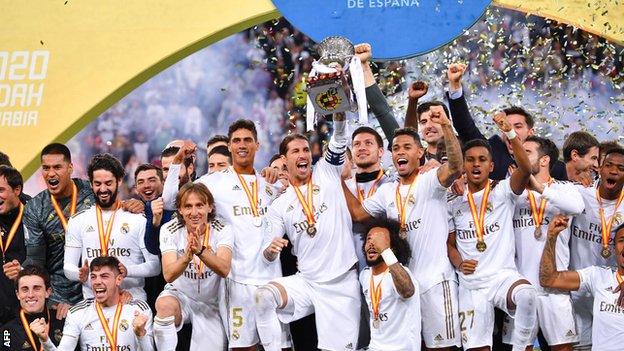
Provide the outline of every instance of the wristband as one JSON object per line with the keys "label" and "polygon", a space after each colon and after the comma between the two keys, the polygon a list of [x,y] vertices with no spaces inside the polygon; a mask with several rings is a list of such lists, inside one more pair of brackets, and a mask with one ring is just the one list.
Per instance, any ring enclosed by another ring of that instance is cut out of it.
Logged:
{"label": "wristband", "polygon": [[386,248],[381,254],[382,257],[386,265],[390,266],[398,262],[398,260],[395,255],[390,248]]}
{"label": "wristband", "polygon": [[194,254],[197,256],[201,256],[201,255],[206,248],[206,246],[202,246],[201,250]]}
{"label": "wristband", "polygon": [[510,141],[511,140],[512,140],[516,138],[517,136],[517,134],[513,128],[512,130],[508,132],[504,132],[504,133]]}

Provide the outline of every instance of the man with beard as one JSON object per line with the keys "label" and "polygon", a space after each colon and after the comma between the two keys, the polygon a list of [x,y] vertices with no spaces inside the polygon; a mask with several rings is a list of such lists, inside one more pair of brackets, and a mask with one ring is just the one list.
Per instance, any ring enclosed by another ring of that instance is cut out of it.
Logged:
{"label": "man with beard", "polygon": [[23,188],[23,182],[21,174],[14,168],[3,165],[0,165],[0,251],[3,267],[3,272],[0,276],[0,301],[2,301],[2,305],[0,305],[0,323],[4,324],[14,316],[19,305],[18,301],[15,294],[14,282],[21,268],[21,264],[26,258],[25,238],[29,235],[27,229],[23,222],[24,205],[20,201],[19,197]]}
{"label": "man with beard", "polygon": [[293,253],[297,256],[299,274],[273,279],[255,291],[255,307],[258,330],[263,347],[268,351],[280,350],[281,323],[288,323],[314,313],[318,337],[318,348],[330,350],[354,350],[357,342],[360,312],[360,293],[356,270],[357,259],[352,239],[352,225],[347,206],[341,195],[341,179],[347,143],[345,114],[334,114],[334,131],[324,155],[317,163],[313,172],[311,147],[307,138],[300,134],[291,134],[283,139],[279,148],[288,170],[291,184],[284,193],[271,204],[265,219],[265,239],[263,257],[267,264],[276,261],[282,249],[289,242],[282,237],[285,232],[293,245]]}
{"label": "man with beard", "polygon": [[[585,208],[584,212],[573,217],[571,224],[570,255],[570,269],[577,270],[592,266],[616,266],[616,260],[609,246],[615,234],[615,229],[624,223],[624,210],[621,206],[624,196],[624,149],[616,148],[608,151],[599,170],[599,182],[591,187],[576,185],[582,196]],[[578,329],[581,339],[579,345],[590,349],[592,341],[592,314],[593,298],[588,294],[580,292],[573,292],[572,296]]]}
{"label": "man with beard", "polygon": [[462,344],[464,350],[487,350],[492,348],[494,323],[494,308],[498,308],[514,318],[514,328],[511,340],[514,351],[523,351],[532,339],[537,317],[536,300],[536,289],[517,271],[514,259],[515,251],[513,225],[513,217],[517,199],[524,191],[528,184],[531,173],[531,165],[520,139],[503,112],[494,115],[495,123],[511,142],[518,167],[512,173],[511,177],[501,181],[490,181],[489,176],[494,168],[490,144],[482,139],[476,139],[464,145],[464,169],[467,181],[467,190],[465,194],[451,199],[449,203],[449,213],[455,228],[454,232],[449,234],[448,255],[452,263],[459,271],[459,318],[461,322]]}
{"label": "man with beard", "polygon": [[575,292],[593,297],[591,308],[593,312],[592,323],[592,334],[593,350],[608,351],[617,351],[622,350],[622,342],[624,335],[624,225],[616,231],[613,242],[613,250],[615,254],[616,265],[613,267],[592,265],[579,270],[565,270],[557,268],[558,233],[567,227],[568,218],[564,216],[556,216],[549,226],[547,243],[542,255],[540,267],[540,279],[541,285],[547,288]]}
{"label": "man with beard", "polygon": [[570,134],[566,139],[563,146],[563,156],[565,164],[565,170],[568,180],[581,183],[587,186],[592,184],[598,171],[599,162],[599,143],[597,139],[589,133],[582,131],[578,131]]}
{"label": "man with beard", "polygon": [[368,350],[377,351],[403,350],[420,351],[421,347],[421,321],[419,291],[418,285],[407,266],[411,255],[409,244],[406,239],[399,237],[400,227],[395,221],[380,221],[371,224],[368,230],[365,244],[361,249],[365,254],[368,267],[361,272],[359,278],[368,308],[370,316],[371,341]]}
{"label": "man with beard", "polygon": [[52,291],[50,298],[50,304],[56,311],[56,318],[60,319],[65,318],[68,308],[82,300],[82,289],[80,283],[71,281],[66,278],[63,270],[65,238],[69,218],[93,205],[95,201],[91,186],[87,180],[72,178],[73,168],[70,151],[65,145],[58,143],[53,143],[44,147],[41,152],[42,177],[45,182],[47,189],[42,191],[26,204],[24,215],[24,222],[29,231],[29,235],[26,241],[27,253],[27,264],[36,264],[46,268],[50,275]]}
{"label": "man with beard", "polygon": [[431,106],[431,117],[443,130],[449,161],[437,169],[419,174],[420,161],[423,151],[417,131],[410,127],[397,130],[392,145],[392,158],[399,177],[398,181],[386,183],[372,196],[361,203],[348,192],[346,197],[354,221],[364,221],[374,217],[378,218],[385,216],[398,220],[402,226],[401,235],[407,239],[413,254],[409,266],[419,284],[421,293],[419,297],[423,316],[433,316],[422,320],[422,329],[423,341],[428,349],[446,349],[460,345],[459,330],[457,315],[457,284],[455,274],[447,256],[448,221],[439,214],[447,212],[447,188],[459,177],[462,163],[460,145],[454,134],[449,120],[441,106]]}
{"label": "man with beard", "polygon": [[[180,187],[188,182],[192,180],[192,176],[195,171],[194,159],[192,155],[182,149],[186,143],[182,141],[180,141],[181,146],[170,146],[164,149],[161,153],[161,163],[163,175],[165,182],[168,177],[170,165],[177,162],[177,164],[184,162],[184,167],[181,167],[177,174],[179,178],[178,183]],[[176,193],[179,188],[175,188],[175,193]],[[173,194],[173,198],[175,198],[175,194]],[[183,157],[181,160],[178,158]]]}
{"label": "man with beard", "polygon": [[55,311],[47,307],[46,299],[50,298],[52,292],[50,277],[42,267],[38,266],[31,266],[27,265],[19,273],[16,279],[15,292],[20,304],[20,310],[12,320],[0,328],[0,332],[4,339],[0,348],[2,350],[10,351],[31,350],[40,350],[40,343],[39,338],[32,334],[29,325],[36,319],[43,318],[48,325],[48,336],[56,346],[60,341],[64,323],[64,319],[51,318]]}
{"label": "man with beard", "polygon": [[423,140],[427,143],[421,163],[423,164],[431,160],[435,160],[439,162],[438,156],[439,146],[442,146],[443,135],[443,131],[440,125],[431,118],[431,106],[440,106],[448,117],[450,114],[447,107],[441,102],[437,101],[431,101],[420,104],[416,109],[416,125],[412,127],[417,128],[417,129],[422,140]]}
{"label": "man with beard", "polygon": [[45,351],[74,351],[78,345],[80,350],[85,351],[99,350],[150,351],[154,350],[152,331],[152,312],[144,301],[132,300],[125,304],[121,298],[121,286],[125,277],[120,268],[124,266],[118,259],[112,256],[101,256],[93,259],[90,264],[90,280],[93,284],[91,294],[95,298],[89,298],[70,308],[63,330],[61,340],[58,347],[53,344],[49,336],[48,327],[44,318],[39,318],[30,323],[30,329],[37,336]]}
{"label": "man with beard", "polygon": [[96,198],[96,205],[72,217],[69,221],[65,246],[65,253],[64,272],[68,279],[82,283],[83,287],[83,295],[88,298],[93,296],[89,280],[89,264],[94,258],[102,256],[116,256],[120,262],[119,270],[125,279],[122,287],[134,297],[145,301],[144,278],[157,275],[160,270],[159,258],[146,250],[144,239],[146,223],[144,216],[128,212],[122,209],[118,197],[118,190],[124,175],[124,170],[120,162],[110,154],[98,154],[92,158],[87,170],[91,185]]}
{"label": "man with beard", "polygon": [[[530,135],[523,144],[531,165],[531,175],[528,187],[517,200],[513,219],[516,253],[516,265],[519,272],[538,290],[537,303],[537,321],[534,334],[540,329],[552,351],[571,350],[572,346],[579,339],[576,329],[570,294],[566,292],[541,289],[539,282],[539,261],[546,242],[546,232],[549,224],[557,214],[564,213],[571,216],[580,214],[584,210],[582,196],[572,183],[563,181],[553,181],[550,172],[553,161],[557,160],[559,152],[555,144],[550,140]],[[557,266],[559,270],[567,270],[569,266],[570,249],[569,251],[570,231],[565,228],[558,237],[557,254]],[[514,328],[513,319],[507,318],[503,330],[503,342],[510,344]],[[527,346],[534,344],[532,340]]]}
{"label": "man with beard", "polygon": [[[228,127],[228,148],[232,155],[233,166],[223,171],[200,177],[197,181],[207,186],[214,198],[217,213],[226,225],[230,225],[234,234],[234,243],[231,273],[222,286],[221,293],[221,315],[224,322],[230,348],[237,350],[255,350],[259,340],[254,309],[254,293],[256,288],[281,275],[281,267],[279,263],[267,265],[260,257],[263,247],[263,233],[262,226],[268,206],[280,192],[282,185],[277,180],[277,172],[266,168],[260,173],[253,168],[256,153],[259,147],[256,126],[251,120],[240,119],[234,122]],[[169,168],[171,179],[165,182],[165,208],[170,209],[176,208],[173,199],[167,197],[169,187],[178,188],[175,182],[183,157],[176,157]],[[280,347],[290,347],[290,335],[287,325],[281,325]],[[186,142],[182,147],[187,157],[194,151],[195,147],[191,142]],[[273,173],[270,181],[263,177],[269,170]]]}

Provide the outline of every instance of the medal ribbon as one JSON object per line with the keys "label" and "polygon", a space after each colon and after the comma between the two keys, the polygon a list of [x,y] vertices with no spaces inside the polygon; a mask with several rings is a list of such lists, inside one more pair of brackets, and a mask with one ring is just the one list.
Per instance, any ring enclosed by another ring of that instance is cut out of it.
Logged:
{"label": "medal ribbon", "polygon": [[416,177],[410,185],[407,194],[405,198],[405,202],[404,204],[400,192],[401,181],[397,185],[395,195],[395,200],[399,214],[399,223],[402,229],[405,227],[406,219],[406,210],[412,190],[417,181],[418,177]]}
{"label": "medal ribbon", "polygon": [[615,205],[613,213],[608,221],[606,220],[603,206],[602,205],[602,200],[599,194],[599,191],[597,187],[596,192],[596,198],[599,205],[599,212],[601,224],[602,232],[602,244],[603,248],[608,248],[608,246],[611,229],[619,207],[624,199],[624,191],[622,191]]}
{"label": "medal ribbon", "polygon": [[475,224],[475,229],[477,236],[477,241],[484,241],[484,229],[485,215],[489,196],[491,188],[489,179],[484,190],[483,196],[481,202],[479,212],[477,213],[476,205],[472,193],[468,190],[467,197],[468,201],[473,220]]}
{"label": "medal ribbon", "polygon": [[[528,199],[531,209],[532,216],[534,220],[536,228],[540,227],[543,221],[545,210],[546,209],[547,201],[545,197],[541,198],[539,207],[537,207],[537,203],[533,194],[531,190],[527,190],[528,194]],[[548,181],[548,185],[552,184],[553,179],[552,178]]]}
{"label": "medal ribbon", "polygon": [[6,252],[9,248],[12,241],[18,229],[21,224],[24,210],[24,205],[20,202],[18,215],[16,219],[12,225],[6,239],[6,243],[2,241],[2,239],[0,236],[0,249],[3,255],[3,262],[6,258]]}
{"label": "medal ribbon", "polygon": [[[52,205],[65,231],[67,231],[68,221],[58,203],[53,195],[50,195]],[[73,216],[76,212],[77,200],[77,193],[78,193],[76,185],[72,182],[72,191],[70,211],[70,215],[69,217]]]}
{"label": "medal ribbon", "polygon": [[292,187],[293,188],[306,216],[308,224],[313,225],[315,222],[313,210],[313,189],[312,176],[310,176],[307,185],[307,202],[306,200],[298,187],[291,183]]}
{"label": "medal ribbon", "polygon": [[375,320],[378,319],[381,299],[382,295],[382,289],[381,285],[384,278],[389,269],[386,269],[381,278],[377,286],[375,288],[374,280],[372,272],[371,272],[369,292],[370,292],[371,303],[371,307],[373,312],[373,316]]}
{"label": "medal ribbon", "polygon": [[113,213],[108,221],[106,228],[106,232],[104,232],[102,215],[102,211],[98,204],[96,207],[96,215],[98,227],[99,240],[100,244],[101,254],[103,256],[108,256],[108,245],[110,238],[113,226],[113,224],[116,213],[120,207],[118,204],[114,205],[115,209]]}
{"label": "medal ribbon", "polygon": [[[43,347],[42,345],[37,349],[34,337],[31,330],[28,322],[26,318],[25,313],[23,309],[20,309],[19,314],[20,319],[22,324],[22,326],[27,336],[27,338],[33,349],[34,350],[43,351]],[[50,321],[50,313],[48,309],[47,312],[47,324],[49,329]]]}
{"label": "medal ribbon", "polygon": [[623,281],[624,283],[624,278],[619,274],[620,273],[616,271],[616,277],[618,284],[618,286],[622,285]]}
{"label": "medal ribbon", "polygon": [[259,217],[258,202],[259,204],[258,198],[259,200],[258,191],[258,183],[257,178],[252,184],[252,189],[250,190],[247,183],[243,177],[239,174],[234,171],[238,177],[239,180],[245,192],[247,197],[254,217]]}
{"label": "medal ribbon", "polygon": [[104,330],[107,339],[112,350],[117,350],[117,336],[119,320],[121,315],[123,305],[120,299],[115,311],[113,322],[113,328],[112,333],[109,327],[108,322],[103,313],[102,308],[98,302],[95,303],[95,307],[101,324]]}
{"label": "medal ribbon", "polygon": [[383,170],[380,169],[378,174],[371,188],[370,188],[366,197],[364,197],[364,191],[358,185],[356,181],[356,187],[358,198],[361,204],[366,198],[367,198],[372,196],[375,192],[380,181],[384,174]]}
{"label": "medal ribbon", "polygon": [[[202,245],[204,247],[208,248],[209,244],[210,233],[211,233],[210,227],[210,223],[207,223]],[[201,279],[201,275],[203,274],[204,264],[202,260],[198,257],[199,261],[198,267],[198,274],[199,272],[198,280]]]}

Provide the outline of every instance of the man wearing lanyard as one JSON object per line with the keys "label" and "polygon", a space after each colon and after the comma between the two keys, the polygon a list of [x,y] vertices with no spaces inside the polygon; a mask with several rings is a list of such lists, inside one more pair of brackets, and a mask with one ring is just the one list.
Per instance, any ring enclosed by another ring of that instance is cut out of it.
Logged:
{"label": "man wearing lanyard", "polygon": [[[541,253],[546,242],[546,233],[548,225],[556,214],[579,215],[584,209],[582,197],[572,182],[554,181],[550,172],[554,160],[558,159],[559,152],[555,144],[550,140],[530,135],[523,144],[531,165],[531,175],[528,187],[517,200],[513,219],[516,253],[516,265],[519,272],[538,290],[537,303],[537,315],[538,319],[534,333],[540,328],[551,350],[570,350],[573,344],[579,341],[569,292],[541,289],[539,282],[539,269]],[[570,231],[566,229],[558,237],[559,243],[557,247],[557,266],[559,270],[568,270],[570,253],[569,249]],[[506,318],[506,326],[503,330],[503,342],[510,344],[514,328],[513,319]],[[529,345],[533,345],[532,339]]]}
{"label": "man wearing lanyard", "polygon": [[360,315],[360,293],[356,270],[357,259],[352,239],[352,222],[342,194],[341,177],[348,138],[346,134],[346,123],[344,114],[334,114],[334,131],[324,155],[312,170],[312,155],[308,139],[300,134],[292,134],[284,138],[279,148],[288,170],[291,184],[284,193],[272,203],[266,216],[264,254],[265,264],[275,264],[282,248],[287,245],[287,240],[282,238],[285,232],[293,245],[293,254],[297,256],[299,273],[291,276],[275,279],[257,289],[255,294],[257,327],[263,347],[268,351],[275,351],[280,349],[280,322],[287,323],[315,313],[318,341],[318,348],[333,350],[355,350],[357,341]]}
{"label": "man wearing lanyard", "polygon": [[429,316],[422,319],[422,333],[425,346],[430,349],[445,349],[460,345],[456,276],[447,255],[448,220],[439,214],[447,212],[447,188],[459,177],[462,165],[461,148],[442,106],[431,106],[429,116],[436,123],[440,124],[444,134],[449,161],[435,170],[419,174],[420,160],[424,152],[417,131],[410,127],[397,130],[392,145],[392,158],[399,177],[398,181],[387,183],[381,186],[378,191],[361,204],[356,198],[346,193],[347,201],[354,221],[364,221],[374,217],[386,217],[399,220],[401,227],[401,235],[409,241],[413,256],[409,266],[420,286],[420,304],[423,316]]}
{"label": "man wearing lanyard", "polygon": [[88,266],[90,261],[96,257],[103,256],[116,256],[121,263],[119,268],[125,279],[122,288],[126,289],[134,298],[145,301],[144,278],[157,275],[160,269],[160,264],[157,256],[149,253],[145,246],[144,238],[146,225],[146,220],[143,215],[131,213],[122,209],[118,197],[118,191],[124,175],[124,170],[120,162],[110,154],[98,154],[93,157],[88,167],[88,174],[93,191],[96,197],[96,205],[72,217],[69,221],[65,246],[64,271],[68,279],[82,283],[83,287],[83,296],[92,297],[92,290],[89,285]]}
{"label": "man wearing lanyard", "polygon": [[[578,270],[592,266],[616,266],[616,260],[609,245],[612,241],[617,227],[624,223],[624,207],[621,206],[624,199],[624,149],[616,148],[607,152],[604,160],[599,169],[599,181],[596,185],[589,187],[576,185],[583,198],[585,209],[582,213],[572,218],[570,229],[571,234],[570,243],[570,270]],[[574,291],[572,295],[578,330],[581,338],[579,345],[589,349],[592,343],[592,316],[593,296],[584,291]]]}
{"label": "man wearing lanyard", "polygon": [[152,332],[152,313],[149,307],[144,301],[132,300],[126,304],[122,300],[120,287],[125,277],[119,269],[122,265],[118,259],[112,256],[101,256],[93,259],[89,267],[93,298],[89,298],[75,305],[69,310],[58,347],[56,347],[49,336],[48,326],[44,318],[39,318],[30,323],[30,329],[39,339],[45,351],[73,351],[78,345],[81,351],[102,350],[153,351],[154,347]]}
{"label": "man wearing lanyard", "polygon": [[47,324],[48,336],[56,346],[60,341],[64,323],[64,319],[51,318],[55,311],[48,308],[45,301],[51,296],[51,286],[50,277],[42,267],[34,265],[27,265],[19,273],[16,279],[16,287],[15,292],[20,304],[20,309],[15,318],[10,321],[1,328],[0,332],[3,337],[2,345],[0,345],[0,349],[9,351],[30,350],[41,351],[41,345],[38,337],[32,333],[29,325],[36,319],[43,318]]}
{"label": "man wearing lanyard", "polygon": [[567,227],[568,218],[564,216],[556,216],[550,224],[548,230],[548,236],[546,246],[543,252],[540,267],[540,284],[547,288],[586,293],[593,297],[593,302],[591,308],[593,312],[592,335],[593,350],[608,351],[617,351],[622,350],[622,340],[624,340],[624,226],[620,226],[614,237],[613,245],[609,244],[609,249],[613,248],[613,252],[616,259],[616,266],[612,267],[592,265],[579,270],[562,270],[557,268],[558,234]]}
{"label": "man wearing lanyard", "polygon": [[15,294],[14,282],[21,268],[21,264],[26,258],[25,238],[27,238],[27,230],[22,221],[23,217],[24,207],[19,198],[23,188],[23,182],[21,174],[14,168],[8,166],[2,165],[0,169],[0,250],[3,267],[3,272],[0,276],[0,301],[2,301],[0,308],[0,323],[5,323],[14,317],[19,304]]}
{"label": "man wearing lanyard", "polygon": [[73,170],[70,150],[64,144],[54,143],[44,147],[41,152],[42,176],[47,188],[41,192],[26,204],[24,215],[24,222],[29,232],[29,236],[26,242],[27,252],[27,259],[26,264],[36,264],[46,268],[50,274],[52,289],[52,294],[49,299],[52,307],[56,310],[55,317],[59,319],[65,318],[68,308],[82,300],[81,283],[68,280],[63,272],[65,237],[69,218],[78,212],[85,210],[95,203],[94,197],[89,181],[71,177]]}
{"label": "man wearing lanyard", "polygon": [[395,221],[377,221],[369,226],[365,245],[361,248],[365,253],[368,267],[360,273],[360,283],[370,312],[371,340],[368,350],[377,351],[406,350],[417,351],[421,350],[421,323],[419,290],[418,285],[407,266],[411,255],[409,244],[406,239],[399,237],[400,227]]}
{"label": "man wearing lanyard", "polygon": [[[223,171],[202,176],[196,181],[206,185],[215,199],[216,212],[226,225],[230,225],[234,234],[234,245],[230,275],[221,286],[221,315],[225,325],[230,349],[254,350],[259,341],[254,308],[254,293],[257,287],[283,274],[279,262],[268,265],[261,260],[263,237],[262,225],[268,206],[280,193],[282,185],[277,179],[277,171],[273,170],[273,179],[266,179],[253,168],[256,152],[260,146],[257,139],[257,130],[253,121],[240,119],[234,122],[228,128],[229,147],[232,157],[233,166]],[[177,189],[177,174],[180,169],[181,157],[176,157],[170,166],[169,175],[165,182],[164,198],[166,210],[175,208],[174,198],[168,197],[170,187]],[[283,348],[291,347],[290,334],[287,325],[282,325],[281,342]],[[182,147],[186,158],[194,152],[195,146],[188,141]]]}
{"label": "man wearing lanyard", "polygon": [[514,329],[511,339],[514,351],[525,350],[532,337],[536,322],[536,289],[522,276],[518,273],[514,260],[515,252],[513,222],[513,216],[518,196],[523,193],[528,184],[531,172],[530,162],[523,146],[504,113],[500,112],[494,115],[494,121],[511,143],[518,167],[512,173],[511,177],[501,181],[490,181],[489,176],[494,167],[492,159],[491,148],[487,141],[480,139],[473,140],[464,145],[464,168],[467,180],[467,187],[465,195],[455,197],[449,201],[449,213],[456,231],[449,235],[449,257],[454,266],[459,270],[459,316],[463,350],[482,350],[491,348],[494,323],[494,308],[498,307],[514,319]]}

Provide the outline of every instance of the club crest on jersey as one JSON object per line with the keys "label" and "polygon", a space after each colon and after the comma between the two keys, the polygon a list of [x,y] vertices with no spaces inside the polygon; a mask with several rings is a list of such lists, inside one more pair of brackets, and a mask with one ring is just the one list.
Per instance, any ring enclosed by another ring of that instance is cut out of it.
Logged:
{"label": "club crest on jersey", "polygon": [[411,205],[415,205],[416,201],[414,195],[412,194],[410,194],[410,196],[408,200],[408,203]]}
{"label": "club crest on jersey", "polygon": [[31,346],[27,340],[23,343],[23,344],[21,348],[22,349],[30,349],[31,347]]}
{"label": "club crest on jersey", "polygon": [[621,212],[617,212],[614,217],[614,227],[616,227],[620,225],[624,222],[624,214]]}
{"label": "club crest on jersey", "polygon": [[313,194],[315,195],[319,194],[320,190],[320,187],[317,185],[313,185]]}
{"label": "club crest on jersey", "polygon": [[125,319],[123,319],[120,321],[119,328],[121,331],[125,331],[128,330],[129,324],[127,320]]}
{"label": "club crest on jersey", "polygon": [[492,203],[490,202],[488,202],[486,206],[486,211],[487,213],[491,213],[493,209]]}
{"label": "club crest on jersey", "polygon": [[129,225],[128,223],[123,223],[121,227],[121,229],[120,229],[122,234],[128,234],[130,230]]}
{"label": "club crest on jersey", "polygon": [[63,334],[61,329],[55,329],[54,332],[54,338],[57,342],[58,344],[62,338]]}

